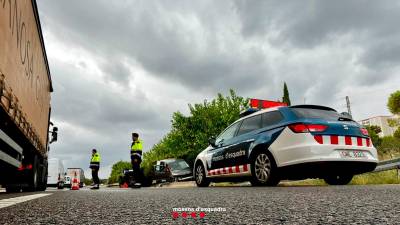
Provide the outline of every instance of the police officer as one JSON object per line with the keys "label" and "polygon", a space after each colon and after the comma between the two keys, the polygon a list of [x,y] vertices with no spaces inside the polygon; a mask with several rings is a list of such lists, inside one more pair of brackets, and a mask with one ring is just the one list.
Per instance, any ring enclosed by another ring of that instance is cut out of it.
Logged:
{"label": "police officer", "polygon": [[98,153],[96,149],[93,149],[92,152],[92,157],[90,163],[90,167],[92,170],[92,176],[94,184],[94,186],[90,189],[99,189],[100,180],[99,179],[98,174],[100,166],[100,162],[101,158],[99,153]]}
{"label": "police officer", "polygon": [[132,168],[133,170],[136,183],[136,185],[141,185],[140,182],[141,182],[143,177],[142,172],[140,168],[143,147],[143,142],[140,138],[139,140],[139,134],[137,133],[132,133],[131,155],[131,160]]}

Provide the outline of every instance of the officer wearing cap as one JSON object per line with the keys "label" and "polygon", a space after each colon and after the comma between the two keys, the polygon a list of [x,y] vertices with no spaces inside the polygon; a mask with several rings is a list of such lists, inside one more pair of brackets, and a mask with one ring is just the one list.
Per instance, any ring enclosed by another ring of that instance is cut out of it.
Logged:
{"label": "officer wearing cap", "polygon": [[140,138],[139,140],[139,134],[137,133],[132,133],[131,155],[131,160],[132,168],[134,172],[134,176],[137,184],[140,184],[141,181],[143,176],[142,177],[142,173],[140,169],[140,166],[142,159],[143,142]]}

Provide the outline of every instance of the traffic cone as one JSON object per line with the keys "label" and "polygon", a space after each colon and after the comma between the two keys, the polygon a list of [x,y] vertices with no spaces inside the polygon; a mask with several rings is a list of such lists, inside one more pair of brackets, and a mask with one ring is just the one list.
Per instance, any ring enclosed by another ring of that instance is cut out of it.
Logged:
{"label": "traffic cone", "polygon": [[71,190],[78,190],[80,189],[79,184],[77,177],[77,175],[75,171],[74,177],[72,181]]}
{"label": "traffic cone", "polygon": [[125,182],[119,187],[122,188],[128,188],[129,187],[127,182]]}

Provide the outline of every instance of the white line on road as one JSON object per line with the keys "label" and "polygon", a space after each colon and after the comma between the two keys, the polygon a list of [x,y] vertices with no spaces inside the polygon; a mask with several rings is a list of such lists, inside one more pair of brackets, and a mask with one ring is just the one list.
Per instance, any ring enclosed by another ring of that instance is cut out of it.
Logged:
{"label": "white line on road", "polygon": [[20,203],[28,201],[39,198],[47,196],[52,194],[33,194],[35,195],[30,195],[18,197],[13,198],[5,199],[0,200],[0,208],[4,208],[7,207]]}

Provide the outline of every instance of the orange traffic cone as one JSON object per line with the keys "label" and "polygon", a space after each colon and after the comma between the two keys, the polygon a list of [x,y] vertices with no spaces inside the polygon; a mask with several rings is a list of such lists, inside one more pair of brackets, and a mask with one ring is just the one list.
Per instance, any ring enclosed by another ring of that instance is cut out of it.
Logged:
{"label": "orange traffic cone", "polygon": [[75,171],[74,177],[72,181],[71,190],[78,190],[80,189],[79,184],[77,177],[77,175]]}
{"label": "orange traffic cone", "polygon": [[120,188],[128,188],[129,187],[127,182],[123,183],[121,186],[120,184]]}

